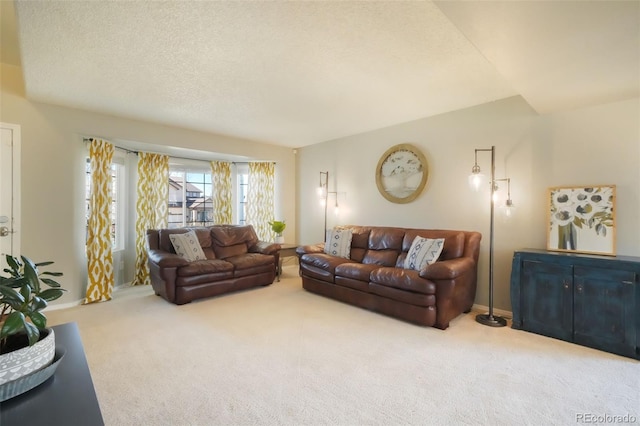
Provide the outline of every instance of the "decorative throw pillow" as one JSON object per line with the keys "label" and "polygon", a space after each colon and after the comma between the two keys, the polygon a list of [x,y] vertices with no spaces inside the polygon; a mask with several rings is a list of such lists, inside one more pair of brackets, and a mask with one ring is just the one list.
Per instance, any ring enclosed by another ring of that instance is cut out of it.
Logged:
{"label": "decorative throw pillow", "polygon": [[195,232],[192,230],[182,234],[170,234],[169,237],[176,252],[179,256],[190,262],[198,260],[206,260],[205,256]]}
{"label": "decorative throw pillow", "polygon": [[327,232],[327,240],[324,247],[324,252],[331,255],[348,259],[350,258],[350,253],[352,237],[352,229],[344,229],[334,228]]}
{"label": "decorative throw pillow", "polygon": [[443,249],[444,243],[444,238],[434,239],[430,239],[417,236],[413,241],[404,263],[404,268],[409,269],[420,270],[426,266],[436,262]]}

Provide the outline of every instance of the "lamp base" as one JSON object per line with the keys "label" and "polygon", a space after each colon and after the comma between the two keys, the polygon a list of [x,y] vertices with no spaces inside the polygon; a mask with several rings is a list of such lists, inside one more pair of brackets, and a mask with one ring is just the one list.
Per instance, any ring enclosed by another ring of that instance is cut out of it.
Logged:
{"label": "lamp base", "polygon": [[490,314],[480,314],[476,316],[476,321],[484,325],[495,327],[503,327],[507,325],[507,321],[505,318],[497,316]]}

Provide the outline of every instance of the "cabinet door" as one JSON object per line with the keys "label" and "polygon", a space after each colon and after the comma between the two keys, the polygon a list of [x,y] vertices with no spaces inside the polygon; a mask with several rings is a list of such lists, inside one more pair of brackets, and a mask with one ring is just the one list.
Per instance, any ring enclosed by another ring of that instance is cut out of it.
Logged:
{"label": "cabinet door", "polygon": [[634,289],[636,282],[636,273],[627,271],[585,267],[576,267],[574,271],[574,341],[580,344],[627,356],[634,356],[636,344]]}
{"label": "cabinet door", "polygon": [[524,260],[522,266],[521,291],[522,329],[565,340],[571,340],[573,327],[572,266],[561,265],[550,263],[544,263]]}

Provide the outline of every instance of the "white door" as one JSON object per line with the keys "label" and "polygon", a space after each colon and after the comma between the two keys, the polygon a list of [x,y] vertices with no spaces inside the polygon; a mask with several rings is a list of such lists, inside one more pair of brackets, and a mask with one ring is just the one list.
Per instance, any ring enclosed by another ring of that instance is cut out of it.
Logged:
{"label": "white door", "polygon": [[16,256],[20,255],[20,235],[19,231],[20,219],[20,126],[6,123],[0,123],[0,271],[6,267],[5,254],[11,254]]}

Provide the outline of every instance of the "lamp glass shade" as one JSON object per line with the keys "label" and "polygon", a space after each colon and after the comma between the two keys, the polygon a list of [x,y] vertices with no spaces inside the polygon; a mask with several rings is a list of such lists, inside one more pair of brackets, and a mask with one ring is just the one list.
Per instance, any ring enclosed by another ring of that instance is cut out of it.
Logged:
{"label": "lamp glass shade", "polygon": [[492,196],[492,201],[496,204],[500,201],[501,197],[501,192],[500,194],[499,188],[497,184],[494,184]]}
{"label": "lamp glass shade", "polygon": [[484,175],[480,172],[478,167],[477,172],[473,172],[475,171],[475,167],[474,166],[474,170],[471,175],[469,175],[469,185],[474,191],[478,192],[481,186],[484,181]]}
{"label": "lamp glass shade", "polygon": [[515,207],[512,200],[508,198],[502,206],[502,212],[506,220],[510,218],[514,215],[515,211]]}

